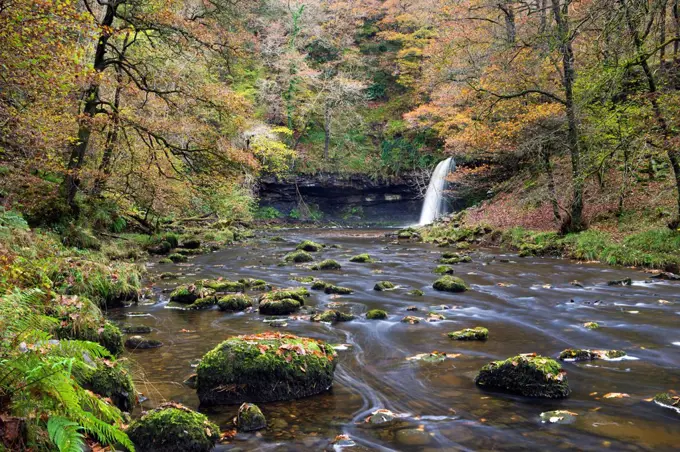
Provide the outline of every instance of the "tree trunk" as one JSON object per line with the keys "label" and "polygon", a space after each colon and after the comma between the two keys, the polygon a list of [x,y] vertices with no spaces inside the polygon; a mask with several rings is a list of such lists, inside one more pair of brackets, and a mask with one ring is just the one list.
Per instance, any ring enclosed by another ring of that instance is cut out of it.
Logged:
{"label": "tree trunk", "polygon": [[550,160],[550,155],[549,148],[542,144],[540,146],[540,152],[542,163],[548,179],[548,188],[550,199],[552,206],[555,223],[559,225],[561,220],[561,217],[559,209],[559,204],[557,199],[556,188],[552,166]]}
{"label": "tree trunk", "polygon": [[331,116],[330,107],[326,104],[324,111],[324,133],[325,137],[324,144],[324,160],[328,161],[329,157],[330,138],[331,128]]}
{"label": "tree trunk", "polygon": [[581,168],[581,158],[579,144],[579,132],[573,93],[573,87],[575,79],[574,56],[572,45],[573,37],[570,30],[569,21],[569,4],[568,0],[562,5],[559,0],[552,0],[552,10],[558,33],[559,45],[562,58],[563,72],[563,84],[565,95],[565,105],[568,123],[567,143],[570,153],[572,168],[572,182],[573,188],[570,215],[562,222],[561,232],[577,232],[585,229],[583,218],[583,195],[584,185]]}

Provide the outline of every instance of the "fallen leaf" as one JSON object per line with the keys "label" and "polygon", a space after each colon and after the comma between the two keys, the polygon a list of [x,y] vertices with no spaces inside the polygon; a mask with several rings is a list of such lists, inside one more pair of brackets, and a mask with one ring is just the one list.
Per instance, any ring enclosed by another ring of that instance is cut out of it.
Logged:
{"label": "fallen leaf", "polygon": [[624,393],[608,393],[603,396],[603,397],[607,399],[612,398],[626,398],[630,397],[628,394]]}

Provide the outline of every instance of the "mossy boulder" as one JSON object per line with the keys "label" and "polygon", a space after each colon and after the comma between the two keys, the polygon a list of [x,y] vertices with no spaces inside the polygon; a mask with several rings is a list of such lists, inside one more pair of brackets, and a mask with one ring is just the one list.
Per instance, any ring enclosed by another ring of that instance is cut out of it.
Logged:
{"label": "mossy boulder", "polygon": [[266,428],[267,424],[265,416],[257,405],[248,403],[243,403],[239,408],[237,416],[235,420],[235,425],[239,431],[247,432],[260,430]]}
{"label": "mossy boulder", "polygon": [[407,323],[412,325],[420,323],[420,318],[413,316],[404,316],[406,317],[402,318],[401,323]]}
{"label": "mossy boulder", "polygon": [[460,278],[449,275],[445,275],[434,282],[433,287],[435,290],[448,292],[459,293],[467,291],[469,288],[464,281]]}
{"label": "mossy boulder", "polygon": [[339,270],[341,269],[341,265],[336,261],[331,259],[328,259],[312,266],[311,269],[314,270]]}
{"label": "mossy boulder", "polygon": [[201,286],[201,285],[192,284],[190,285],[181,285],[175,288],[170,295],[170,301],[183,304],[191,304],[201,298],[212,296],[215,294],[215,290],[210,288]]}
{"label": "mossy boulder", "polygon": [[258,309],[260,314],[267,315],[289,315],[299,310],[302,305],[298,300],[287,298],[288,299],[274,300],[267,299],[260,302]]}
{"label": "mossy boulder", "polygon": [[198,299],[186,307],[187,310],[205,310],[210,309],[217,304],[217,297],[213,295],[204,297]]}
{"label": "mossy boulder", "polygon": [[680,396],[675,395],[668,393],[659,393],[654,396],[653,401],[657,404],[665,408],[673,409],[680,415]]}
{"label": "mossy boulder", "polygon": [[434,269],[434,273],[439,274],[452,274],[455,272],[454,268],[448,265],[439,265]]}
{"label": "mossy boulder", "polygon": [[330,284],[320,280],[315,280],[317,281],[314,281],[311,287],[312,290],[325,290],[327,286],[331,285]]}
{"label": "mossy boulder", "polygon": [[314,257],[308,252],[300,250],[289,253],[284,256],[284,261],[288,263],[303,263],[310,262],[314,261]]}
{"label": "mossy boulder", "polygon": [[388,318],[387,312],[383,310],[375,309],[371,310],[369,310],[366,314],[366,318],[370,320],[383,320]]}
{"label": "mossy boulder", "polygon": [[355,316],[351,314],[344,313],[340,311],[334,310],[327,310],[322,313],[313,315],[311,317],[311,321],[316,322],[326,322],[330,323],[343,322],[354,320]]}
{"label": "mossy boulder", "polygon": [[154,339],[148,339],[141,336],[132,336],[127,338],[124,344],[126,348],[134,350],[140,350],[158,348],[164,345],[162,342]]}
{"label": "mossy boulder", "polygon": [[266,280],[249,278],[247,279],[238,279],[238,283],[243,285],[247,289],[254,291],[268,291],[272,290],[272,286],[265,281]]}
{"label": "mossy boulder", "polygon": [[201,242],[199,239],[195,238],[185,240],[182,244],[182,248],[189,249],[199,249],[201,246]]}
{"label": "mossy boulder", "polygon": [[245,295],[241,294],[236,294],[232,295],[228,295],[219,299],[217,304],[220,310],[230,312],[236,312],[243,311],[253,306],[251,298]]}
{"label": "mossy boulder", "polygon": [[156,245],[151,246],[146,249],[150,254],[159,255],[165,255],[169,254],[173,247],[170,242],[164,240]]}
{"label": "mossy boulder", "polygon": [[324,245],[314,242],[310,240],[305,240],[303,241],[297,245],[296,249],[308,252],[316,252],[321,251],[324,247]]}
{"label": "mossy boulder", "polygon": [[446,257],[440,259],[439,262],[442,264],[449,265],[453,265],[461,263],[467,263],[472,262],[472,258],[467,255],[463,255],[465,256],[458,256],[446,258]]}
{"label": "mossy boulder", "polygon": [[488,339],[488,329],[483,327],[475,327],[473,328],[468,328],[454,332],[448,333],[448,337],[454,340],[459,340],[468,341],[472,340],[483,341]]}
{"label": "mossy boulder", "polygon": [[410,291],[406,294],[414,296],[419,296],[419,297],[424,295],[424,293],[423,291],[418,289],[415,289]]}
{"label": "mossy boulder", "polygon": [[371,263],[375,261],[370,257],[370,255],[366,253],[361,253],[363,254],[356,255],[350,258],[350,262],[359,263]]}
{"label": "mossy boulder", "polygon": [[268,332],[263,334],[234,337],[222,343],[204,356],[197,369],[197,391],[200,402],[207,405],[234,404],[241,403],[245,401],[266,402],[295,399],[315,395],[330,389],[336,364],[335,352],[331,346],[323,342],[307,338]]}
{"label": "mossy boulder", "polygon": [[406,229],[399,230],[397,233],[397,239],[419,240],[421,239],[421,235],[416,229],[412,228],[404,228]]}
{"label": "mossy boulder", "polygon": [[577,349],[567,349],[560,352],[558,359],[564,361],[564,360],[573,361],[583,361],[601,359],[614,359],[623,357],[627,355],[626,352],[618,350],[599,350]]}
{"label": "mossy boulder", "polygon": [[295,288],[289,288],[276,290],[268,292],[260,296],[260,301],[268,300],[274,300],[293,299],[299,301],[301,305],[304,305],[305,299],[309,297],[310,295],[309,291],[304,287],[299,287]]}
{"label": "mossy boulder", "polygon": [[225,280],[201,280],[196,283],[196,285],[211,289],[219,293],[236,293],[245,291],[247,285],[242,282],[238,282]]}
{"label": "mossy boulder", "polygon": [[159,264],[170,264],[174,262],[171,259],[167,258],[163,258],[158,261]]}
{"label": "mossy boulder", "polygon": [[393,289],[397,286],[395,284],[389,281],[380,281],[375,284],[374,289],[376,291],[384,291]]}
{"label": "mossy boulder", "polygon": [[111,399],[112,403],[122,411],[127,412],[131,412],[136,402],[136,393],[128,367],[127,360],[121,359],[114,361],[102,359],[98,359],[93,367],[85,370],[81,376],[77,371],[75,374],[79,383],[84,387],[103,397]]}
{"label": "mossy boulder", "polygon": [[474,380],[479,387],[485,389],[505,391],[527,397],[554,398],[564,398],[571,394],[566,375],[558,362],[550,358],[528,354],[509,358],[505,360],[492,362],[484,366]]}
{"label": "mossy boulder", "polygon": [[182,254],[178,253],[173,253],[168,256],[167,259],[174,263],[184,263],[188,261],[188,257]]}
{"label": "mossy boulder", "polygon": [[162,405],[156,409],[149,412],[131,424],[126,432],[138,451],[153,452],[181,451],[186,452],[210,452],[219,438],[220,429],[216,425],[209,421],[206,416],[176,403],[170,403]]}
{"label": "mossy boulder", "polygon": [[331,285],[326,285],[325,289],[324,287],[324,292],[327,294],[334,294],[343,295],[352,294],[353,290],[349,288],[339,286]]}

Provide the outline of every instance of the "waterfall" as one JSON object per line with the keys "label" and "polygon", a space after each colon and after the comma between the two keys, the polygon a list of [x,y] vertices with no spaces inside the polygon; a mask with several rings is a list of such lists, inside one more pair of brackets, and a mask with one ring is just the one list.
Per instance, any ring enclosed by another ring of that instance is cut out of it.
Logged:
{"label": "waterfall", "polygon": [[455,171],[455,162],[451,156],[439,163],[432,174],[425,197],[421,213],[419,224],[423,226],[431,223],[444,213],[444,199],[443,195],[446,185],[446,178],[450,172]]}

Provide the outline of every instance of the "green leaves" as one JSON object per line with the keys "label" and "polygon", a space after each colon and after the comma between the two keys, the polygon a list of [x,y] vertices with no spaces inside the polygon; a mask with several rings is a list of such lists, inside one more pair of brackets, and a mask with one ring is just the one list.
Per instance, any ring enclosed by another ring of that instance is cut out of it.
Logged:
{"label": "green leaves", "polygon": [[51,441],[56,445],[60,452],[79,452],[85,448],[84,436],[80,432],[81,428],[78,424],[63,417],[50,417],[47,426],[49,436]]}

